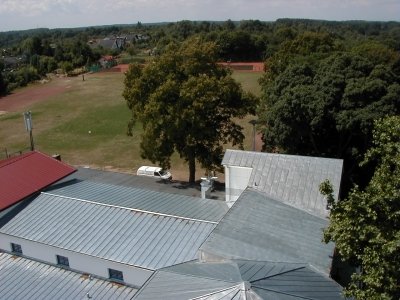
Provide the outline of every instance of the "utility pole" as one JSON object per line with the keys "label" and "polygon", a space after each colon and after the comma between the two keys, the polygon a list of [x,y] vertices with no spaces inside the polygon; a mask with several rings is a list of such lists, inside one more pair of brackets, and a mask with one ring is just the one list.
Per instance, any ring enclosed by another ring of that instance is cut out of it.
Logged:
{"label": "utility pole", "polygon": [[31,151],[34,151],[34,143],[32,131],[33,127],[32,126],[32,116],[30,111],[23,113],[26,130],[29,132],[30,138],[30,145]]}
{"label": "utility pole", "polygon": [[254,148],[256,148],[255,143],[256,145],[255,141],[256,137],[256,130],[255,125],[257,124],[257,120],[253,120],[255,119],[249,121],[249,123],[253,125],[253,136],[252,147],[252,151],[253,151],[257,150]]}

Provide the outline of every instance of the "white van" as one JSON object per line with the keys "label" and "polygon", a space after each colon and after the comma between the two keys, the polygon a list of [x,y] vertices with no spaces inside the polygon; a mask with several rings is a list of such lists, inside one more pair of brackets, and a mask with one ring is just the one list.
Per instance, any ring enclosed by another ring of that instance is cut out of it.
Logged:
{"label": "white van", "polygon": [[161,179],[166,180],[170,180],[172,179],[172,175],[170,172],[166,171],[159,167],[145,166],[141,166],[137,171],[137,175],[142,176],[147,176]]}

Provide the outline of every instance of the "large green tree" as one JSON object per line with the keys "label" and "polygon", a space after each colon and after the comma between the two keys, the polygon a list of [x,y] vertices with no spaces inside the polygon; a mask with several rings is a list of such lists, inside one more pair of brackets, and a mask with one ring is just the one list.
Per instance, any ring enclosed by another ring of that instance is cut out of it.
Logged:
{"label": "large green tree", "polygon": [[170,167],[170,156],[176,151],[189,164],[189,182],[195,182],[196,160],[200,163],[203,168],[210,169],[219,166],[223,150],[223,145],[229,143],[242,145],[244,137],[241,127],[233,119],[245,116],[250,113],[254,113],[257,103],[255,97],[243,92],[242,88],[231,76],[230,71],[216,64],[218,50],[216,44],[211,42],[204,42],[197,38],[191,38],[180,45],[170,44],[164,53],[145,66],[132,65],[126,75],[125,88],[123,95],[132,113],[132,118],[128,127],[131,134],[134,121],[140,121],[143,126],[143,131],[141,143],[141,152],[142,156],[164,167]]}
{"label": "large green tree", "polygon": [[400,299],[400,116],[394,116],[376,122],[373,138],[373,147],[367,152],[363,164],[373,163],[376,167],[373,177],[366,188],[362,190],[357,187],[353,189],[346,200],[335,203],[331,202],[330,225],[324,232],[325,242],[334,241],[341,257],[352,262],[360,267],[360,271],[352,276],[352,282],[346,291],[347,295],[352,296],[356,299]]}

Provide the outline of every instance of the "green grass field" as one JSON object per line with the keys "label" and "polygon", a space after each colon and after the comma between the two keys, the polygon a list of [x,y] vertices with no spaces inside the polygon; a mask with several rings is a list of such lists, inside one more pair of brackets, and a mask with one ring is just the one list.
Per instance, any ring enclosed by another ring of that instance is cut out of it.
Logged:
{"label": "green grass field", "polygon": [[[33,133],[36,149],[48,154],[60,154],[63,160],[71,165],[87,166],[104,169],[115,169],[131,173],[141,165],[152,163],[141,158],[139,148],[141,128],[137,124],[133,137],[126,136],[127,123],[130,117],[130,113],[122,96],[124,75],[120,73],[98,73],[85,76],[85,82],[78,77],[68,79],[66,91],[23,109],[19,112],[8,113],[0,116],[0,158],[5,158],[5,147],[9,153],[29,149],[29,137],[24,126],[22,111],[32,110],[34,128]],[[233,77],[243,84],[244,88],[259,96],[260,90],[257,81],[261,74],[236,72]],[[172,171],[176,179],[187,180],[187,165],[176,154],[172,160]],[[250,149],[252,140],[252,127],[248,122],[251,118],[250,116],[239,122],[245,127],[244,132],[247,138],[245,142],[245,149]],[[199,169],[198,176],[202,176],[203,172]]]}

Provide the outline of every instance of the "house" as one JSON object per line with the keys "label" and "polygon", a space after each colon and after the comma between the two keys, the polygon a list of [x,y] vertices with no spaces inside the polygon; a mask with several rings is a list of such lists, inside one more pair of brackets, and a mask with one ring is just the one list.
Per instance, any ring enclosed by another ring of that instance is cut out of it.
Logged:
{"label": "house", "polygon": [[150,39],[150,36],[145,34],[136,33],[130,33],[125,36],[127,41],[130,43],[134,43],[146,41]]}
{"label": "house", "polygon": [[4,69],[7,70],[11,70],[16,69],[26,62],[26,57],[24,56],[17,56],[19,57],[11,56],[2,56],[1,59],[4,65]]}
{"label": "house", "polygon": [[110,68],[116,65],[117,63],[114,57],[112,56],[107,55],[100,58],[98,62],[102,68],[106,68],[104,69]]}
{"label": "house", "polygon": [[[171,184],[159,183],[152,178],[81,168],[67,176],[60,176],[58,181],[44,189],[40,188],[17,210],[0,216],[0,251],[4,252],[4,260],[11,264],[10,256],[18,258],[15,264],[17,269],[19,261],[24,265],[29,259],[38,268],[62,268],[59,277],[76,278],[76,274],[88,274],[99,280],[98,285],[105,286],[111,282],[126,289],[127,298],[137,291],[134,299],[312,299],[342,299],[341,288],[329,276],[334,245],[321,243],[323,228],[327,226],[326,200],[315,193],[321,180],[329,179],[334,184],[335,196],[339,193],[342,162],[338,160],[228,150],[223,159],[226,175],[227,195],[217,200],[199,198],[200,190],[180,189]],[[86,291],[86,275],[82,275],[81,285],[75,282],[65,288],[65,293],[72,295]],[[24,277],[37,276],[36,267],[25,271]],[[25,282],[11,282],[15,291]],[[29,169],[29,164],[23,164],[21,170]],[[14,274],[9,266],[6,274]],[[53,285],[55,294],[60,291]]]}
{"label": "house", "polygon": [[96,42],[92,41],[89,42],[89,45],[93,47],[101,47],[105,49],[114,50],[116,49],[121,50],[125,48],[126,47],[127,39],[126,37],[122,37],[118,36],[116,37],[105,37],[107,38],[97,40]]}

